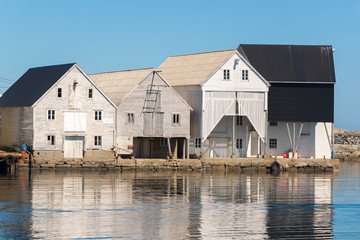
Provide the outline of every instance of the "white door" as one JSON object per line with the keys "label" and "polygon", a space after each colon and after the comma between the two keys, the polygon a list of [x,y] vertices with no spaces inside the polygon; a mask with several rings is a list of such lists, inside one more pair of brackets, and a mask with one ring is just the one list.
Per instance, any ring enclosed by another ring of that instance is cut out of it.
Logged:
{"label": "white door", "polygon": [[84,142],[84,137],[80,136],[65,136],[64,151],[64,158],[83,158]]}
{"label": "white door", "polygon": [[211,137],[210,140],[210,147],[209,145],[210,155],[212,157],[228,157],[229,148],[228,143],[228,138],[217,138]]}

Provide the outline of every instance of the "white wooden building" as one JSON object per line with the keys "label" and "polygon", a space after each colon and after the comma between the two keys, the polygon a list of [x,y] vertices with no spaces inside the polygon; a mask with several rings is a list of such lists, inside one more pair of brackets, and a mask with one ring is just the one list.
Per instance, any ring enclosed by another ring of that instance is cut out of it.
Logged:
{"label": "white wooden building", "polygon": [[81,69],[77,64],[60,65],[32,68],[27,71],[23,76],[8,89],[0,99],[1,128],[0,135],[1,146],[20,146],[26,142],[33,151],[35,160],[50,160],[73,159],[93,160],[98,159],[110,159],[114,157],[112,147],[115,143],[115,120],[116,106]]}
{"label": "white wooden building", "polygon": [[117,154],[126,157],[133,155],[137,158],[165,158],[170,155],[176,158],[184,158],[189,154],[187,150],[190,136],[190,114],[191,108],[157,71],[151,68],[141,69],[89,74],[90,78],[102,89],[117,106],[116,146]]}
{"label": "white wooden building", "polygon": [[212,157],[228,157],[232,156],[243,157],[256,156],[264,152],[264,146],[266,142],[267,124],[267,99],[269,84],[237,50],[220,51],[174,56],[170,57],[158,67],[161,74],[188,103],[194,110],[191,117],[191,130],[190,153]]}

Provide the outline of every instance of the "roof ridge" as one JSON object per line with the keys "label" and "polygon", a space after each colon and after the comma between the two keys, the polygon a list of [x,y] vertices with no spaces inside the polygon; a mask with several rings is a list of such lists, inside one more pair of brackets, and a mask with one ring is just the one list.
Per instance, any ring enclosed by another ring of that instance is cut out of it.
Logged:
{"label": "roof ridge", "polygon": [[304,47],[309,46],[326,47],[332,47],[332,45],[318,45],[312,44],[308,45],[304,44],[239,44],[240,46],[242,45],[246,45],[261,46],[299,46]]}
{"label": "roof ridge", "polygon": [[74,63],[57,64],[54,65],[42,66],[29,68],[28,70],[33,69],[38,69],[42,68],[55,67],[70,65],[71,65],[71,66],[76,64],[76,65],[78,64],[74,62]]}
{"label": "roof ridge", "polygon": [[109,71],[105,72],[93,73],[87,74],[90,75],[103,74],[108,73],[112,73],[125,72],[136,71],[143,70],[147,70],[154,69],[155,71],[155,68],[140,68],[136,69],[129,69],[125,70]]}
{"label": "roof ridge", "polygon": [[227,49],[225,50],[219,50],[211,51],[196,53],[185,54],[177,55],[169,56],[169,58],[172,57],[178,57],[192,55],[208,54],[209,53],[223,52],[230,51],[237,51],[237,49]]}

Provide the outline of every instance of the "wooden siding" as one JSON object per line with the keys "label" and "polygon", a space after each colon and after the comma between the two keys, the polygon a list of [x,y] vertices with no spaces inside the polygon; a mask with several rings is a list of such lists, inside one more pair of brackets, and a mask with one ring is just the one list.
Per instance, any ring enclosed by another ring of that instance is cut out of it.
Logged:
{"label": "wooden siding", "polygon": [[[79,69],[75,67],[42,98],[34,108],[34,142],[33,144],[34,150],[64,150],[64,145],[65,135],[70,136],[84,136],[85,146],[85,150],[90,149],[110,150],[114,144],[115,118],[115,108],[92,84]],[[86,113],[86,131],[76,132],[64,132],[64,111],[78,111]],[[102,146],[94,146],[94,136],[102,136]],[[52,146],[47,143],[47,135],[55,135],[55,145]],[[102,120],[98,121],[94,120],[94,111],[102,111]],[[55,120],[48,120],[47,113],[48,110],[55,110]],[[93,88],[92,99],[88,99],[88,90]],[[62,94],[61,98],[58,97],[58,88],[62,88]],[[73,84],[76,80],[76,85]]]}

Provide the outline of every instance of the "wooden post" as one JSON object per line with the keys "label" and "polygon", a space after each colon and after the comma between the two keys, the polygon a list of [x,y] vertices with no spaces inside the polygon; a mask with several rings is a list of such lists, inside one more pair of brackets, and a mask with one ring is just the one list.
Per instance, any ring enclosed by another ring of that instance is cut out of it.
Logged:
{"label": "wooden post", "polygon": [[183,139],[183,154],[182,158],[185,159],[185,152],[186,154],[185,150],[186,152],[186,147],[185,142],[186,144],[186,139]]}
{"label": "wooden post", "polygon": [[235,156],[235,145],[234,147],[235,143],[235,130],[236,120],[236,116],[233,116],[232,123],[233,121],[232,126],[232,156],[230,157],[234,158]]}
{"label": "wooden post", "polygon": [[178,138],[176,138],[175,141],[174,157],[176,160],[178,157]]}
{"label": "wooden post", "polygon": [[167,138],[168,148],[170,158],[171,157],[172,157],[171,147],[170,142],[170,138]]}
{"label": "wooden post", "polygon": [[189,155],[191,154],[189,153],[190,151],[189,152],[190,148],[190,143],[189,145],[190,139],[186,139],[187,143],[187,159],[191,158],[190,157]]}

